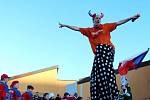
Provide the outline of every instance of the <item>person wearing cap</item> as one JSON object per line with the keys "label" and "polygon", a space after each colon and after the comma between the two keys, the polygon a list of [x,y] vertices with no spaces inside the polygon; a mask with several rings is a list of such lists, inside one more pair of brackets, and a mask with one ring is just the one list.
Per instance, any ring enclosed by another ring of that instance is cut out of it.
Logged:
{"label": "person wearing cap", "polygon": [[113,68],[113,64],[115,51],[115,47],[111,41],[111,35],[110,33],[118,27],[116,26],[119,26],[129,21],[135,22],[134,21],[141,16],[139,15],[141,14],[137,14],[133,16],[123,20],[117,22],[101,24],[101,20],[104,16],[104,14],[103,13],[97,14],[96,13],[92,14],[89,10],[89,16],[92,17],[93,27],[87,28],[82,28],[75,26],[68,25],[60,23],[59,22],[59,27],[62,28],[66,27],[72,30],[81,32],[82,34],[88,38],[91,45],[92,50],[95,56],[94,58],[93,67],[91,72],[90,81],[90,88],[91,100],[113,100],[118,99],[119,95],[119,91],[117,86],[116,83],[116,79],[115,72]]}
{"label": "person wearing cap", "polygon": [[7,74],[2,74],[4,75],[1,75],[0,88],[0,100],[4,100],[8,98],[8,93],[9,91],[7,83],[10,77],[9,78]]}
{"label": "person wearing cap", "polygon": [[12,92],[13,98],[13,100],[21,100],[21,92],[17,89],[19,89],[19,81],[13,81],[10,86],[12,91],[14,92]]}
{"label": "person wearing cap", "polygon": [[22,99],[25,100],[33,100],[33,96],[32,92],[34,89],[35,88],[31,85],[28,85],[27,87],[27,91],[26,89],[25,93],[22,94]]}

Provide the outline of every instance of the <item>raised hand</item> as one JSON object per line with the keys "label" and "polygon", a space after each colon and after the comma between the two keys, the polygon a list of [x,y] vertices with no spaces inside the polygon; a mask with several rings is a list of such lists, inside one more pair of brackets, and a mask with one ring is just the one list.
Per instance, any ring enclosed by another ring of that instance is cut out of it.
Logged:
{"label": "raised hand", "polygon": [[79,31],[79,27],[73,26],[68,25],[59,23],[59,28],[65,27],[75,31]]}
{"label": "raised hand", "polygon": [[137,14],[133,16],[131,20],[133,22],[140,17],[140,14]]}
{"label": "raised hand", "polygon": [[65,25],[60,23],[59,21],[59,28],[65,27]]}

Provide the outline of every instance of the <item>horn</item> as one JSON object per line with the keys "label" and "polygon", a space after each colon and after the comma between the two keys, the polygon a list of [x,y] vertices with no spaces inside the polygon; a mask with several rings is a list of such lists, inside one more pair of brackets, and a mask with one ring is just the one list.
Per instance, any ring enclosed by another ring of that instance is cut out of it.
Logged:
{"label": "horn", "polygon": [[88,13],[89,15],[89,16],[93,17],[93,14],[91,14],[91,10],[90,9]]}
{"label": "horn", "polygon": [[100,18],[103,18],[104,16],[103,12],[102,14],[101,12]]}

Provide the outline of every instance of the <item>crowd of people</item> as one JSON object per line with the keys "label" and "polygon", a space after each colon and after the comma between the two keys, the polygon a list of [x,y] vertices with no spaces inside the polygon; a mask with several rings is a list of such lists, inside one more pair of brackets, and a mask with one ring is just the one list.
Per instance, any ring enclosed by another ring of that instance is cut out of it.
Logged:
{"label": "crowd of people", "polygon": [[64,96],[61,97],[58,93],[55,98],[55,95],[52,93],[45,93],[44,92],[43,97],[40,97],[37,91],[36,94],[33,96],[33,100],[82,100],[82,97],[79,97],[76,92],[73,96],[72,94],[72,96],[67,92],[64,93]]}
{"label": "crowd of people", "polygon": [[35,94],[33,94],[34,87],[31,85],[27,85],[27,89],[21,94],[20,90],[19,89],[19,81],[15,80],[16,81],[12,81],[11,85],[10,83],[10,87],[9,89],[8,83],[10,76],[9,78],[7,74],[3,74],[2,76],[1,74],[0,87],[0,100],[82,100],[82,97],[78,97],[77,93],[76,93],[72,96],[67,92],[64,93],[64,96],[61,97],[58,93],[56,96],[52,93],[45,93],[41,96],[40,94],[39,96],[39,92],[35,92]]}

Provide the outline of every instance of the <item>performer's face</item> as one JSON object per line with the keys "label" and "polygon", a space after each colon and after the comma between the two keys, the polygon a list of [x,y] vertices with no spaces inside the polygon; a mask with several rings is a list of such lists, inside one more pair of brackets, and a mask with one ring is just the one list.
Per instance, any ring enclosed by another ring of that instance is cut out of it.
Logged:
{"label": "performer's face", "polygon": [[101,19],[99,15],[98,15],[94,18],[93,22],[94,26],[100,24],[101,23]]}

